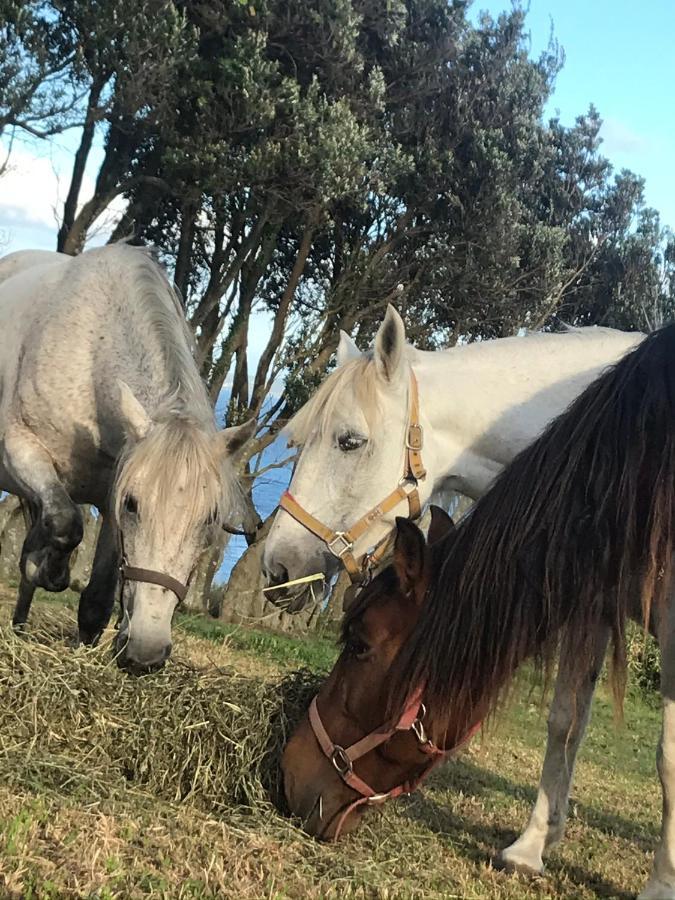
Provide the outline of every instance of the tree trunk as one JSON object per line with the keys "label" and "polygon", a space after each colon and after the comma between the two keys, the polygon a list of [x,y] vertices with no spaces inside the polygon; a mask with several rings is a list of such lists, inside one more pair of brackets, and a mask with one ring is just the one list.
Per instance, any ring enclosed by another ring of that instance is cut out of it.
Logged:
{"label": "tree trunk", "polygon": [[313,604],[301,612],[294,614],[285,613],[268,601],[262,591],[264,585],[261,565],[265,539],[274,519],[275,511],[266,520],[259,533],[259,537],[244,553],[233,569],[223,595],[220,617],[226,621],[238,624],[258,625],[296,634],[300,634],[314,630],[322,619],[320,602]]}
{"label": "tree trunk", "polygon": [[58,232],[57,243],[57,251],[62,252],[70,252],[65,248],[73,245],[68,243],[68,237],[75,221],[80,193],[87,163],[91,149],[98,119],[98,105],[105,80],[93,82],[89,95],[87,112],[79,146],[75,155],[70,184],[64,205],[63,220]]}
{"label": "tree trunk", "polygon": [[195,568],[184,604],[186,609],[194,612],[205,613],[209,611],[209,599],[214,578],[223,560],[224,552],[230,537],[227,533],[221,532],[213,542],[201,554]]}
{"label": "tree trunk", "polygon": [[182,215],[180,237],[174,275],[174,282],[181,296],[184,306],[186,305],[190,274],[192,270],[192,253],[195,233],[197,210],[197,205],[192,201],[186,201],[182,209]]}
{"label": "tree trunk", "polygon": [[252,393],[251,404],[252,411],[257,414],[264,400],[266,384],[270,367],[283,338],[288,313],[312,246],[318,222],[318,210],[310,215],[310,219],[304,231],[296,259],[276,312],[270,338],[261,355],[256,372]]}
{"label": "tree trunk", "polygon": [[93,196],[85,203],[75,217],[69,229],[63,232],[62,245],[62,252],[72,255],[76,255],[81,252],[84,246],[88,230],[98,217],[105,211],[112,201],[132,183],[134,179],[129,179],[123,184],[129,165],[129,156],[132,150],[131,138],[119,130],[111,127],[108,137],[104,158],[98,173]]}

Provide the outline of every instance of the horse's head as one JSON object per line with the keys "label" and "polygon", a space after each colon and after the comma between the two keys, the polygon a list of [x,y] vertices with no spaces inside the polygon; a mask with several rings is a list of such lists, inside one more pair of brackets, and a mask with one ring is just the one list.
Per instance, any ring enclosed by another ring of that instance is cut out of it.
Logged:
{"label": "horse's head", "polygon": [[[400,720],[385,728],[389,674],[398,653],[417,622],[426,591],[436,566],[434,550],[430,545],[454,529],[452,520],[441,510],[433,506],[428,546],[417,526],[404,519],[398,519],[393,564],[380,573],[362,592],[347,614],[343,627],[343,650],[317,697],[315,710],[303,719],[285,748],[282,763],[285,793],[291,812],[301,818],[307,831],[327,841],[358,826],[368,802],[353,806],[369,790],[380,796],[415,782],[428,770],[433,754],[424,740],[419,699],[412,698]],[[342,750],[352,749],[348,759]]]}
{"label": "horse's head", "polygon": [[[281,505],[264,546],[263,569],[269,586],[321,572],[329,579],[340,567],[340,554],[347,544],[339,536],[332,542],[329,535],[347,532],[365,515],[373,511],[398,487],[404,474],[407,449],[411,381],[410,348],[406,343],[404,325],[398,313],[390,306],[370,352],[361,353],[343,332],[338,350],[338,367],[288,425],[291,439],[301,450],[288,492],[296,505],[324,527],[329,536],[323,538]],[[405,497],[400,497],[381,515],[375,515],[348,550],[357,560],[391,532],[396,516],[407,513]],[[276,602],[283,602],[292,612],[303,607],[309,595],[302,589],[288,602],[288,592],[274,591],[268,596]]]}
{"label": "horse's head", "polygon": [[113,488],[111,511],[117,525],[122,563],[122,610],[116,646],[119,665],[138,671],[156,669],[168,658],[171,648],[171,624],[174,611],[185,592],[201,552],[220,526],[242,514],[242,494],[230,458],[254,432],[254,421],[218,432],[210,423],[199,422],[183,409],[173,408],[171,402],[152,419],[127,385],[121,384],[121,408],[126,422],[127,444],[120,460]]}

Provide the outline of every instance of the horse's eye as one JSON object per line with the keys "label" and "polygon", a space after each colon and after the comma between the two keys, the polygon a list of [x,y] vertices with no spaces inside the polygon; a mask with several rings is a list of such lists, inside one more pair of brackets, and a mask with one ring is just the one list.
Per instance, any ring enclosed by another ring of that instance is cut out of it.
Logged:
{"label": "horse's eye", "polygon": [[132,515],[136,515],[138,511],[138,505],[136,499],[131,495],[126,495],[124,502],[124,510],[128,513]]}
{"label": "horse's eye", "polygon": [[345,452],[348,452],[356,450],[362,447],[366,442],[366,438],[354,432],[346,432],[339,435],[338,440],[338,444],[340,449]]}
{"label": "horse's eye", "polygon": [[358,659],[364,659],[370,651],[370,647],[363,641],[357,638],[350,638],[347,642],[345,648],[348,655]]}

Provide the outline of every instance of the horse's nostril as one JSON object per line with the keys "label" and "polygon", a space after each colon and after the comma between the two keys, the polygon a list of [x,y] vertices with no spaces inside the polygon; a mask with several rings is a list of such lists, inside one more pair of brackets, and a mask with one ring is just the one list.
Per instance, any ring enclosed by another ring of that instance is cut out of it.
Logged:
{"label": "horse's nostril", "polygon": [[283,584],[289,580],[288,571],[284,566],[278,566],[273,569],[270,567],[265,567],[264,573],[266,578],[267,586],[275,586]]}

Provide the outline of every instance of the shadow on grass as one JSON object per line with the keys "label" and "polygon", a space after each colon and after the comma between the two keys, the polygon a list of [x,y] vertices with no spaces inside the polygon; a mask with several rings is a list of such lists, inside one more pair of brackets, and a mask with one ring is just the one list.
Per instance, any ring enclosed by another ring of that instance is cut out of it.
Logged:
{"label": "shadow on grass", "polygon": [[[447,836],[466,859],[480,866],[491,860],[495,861],[500,850],[514,841],[520,835],[512,829],[484,824],[478,820],[457,814],[426,792],[410,798],[403,812],[404,816],[424,826],[436,834]],[[445,768],[435,776],[432,783],[442,790],[460,793],[490,802],[497,792],[513,800],[526,801],[533,805],[536,798],[536,789],[532,786],[518,783],[479,767],[467,760],[458,760]],[[658,839],[654,828],[645,829],[644,824],[576,802],[575,821],[611,837],[617,837],[632,843],[636,849],[646,854],[653,853]],[[553,854],[547,861],[545,880],[564,894],[568,889],[562,881],[570,881],[593,890],[600,897],[630,898],[634,896],[590,869],[556,861],[554,849]],[[527,876],[513,875],[514,879]]]}
{"label": "shadow on grass", "polygon": [[[518,783],[476,765],[468,759],[460,759],[451,763],[436,774],[431,783],[437,785],[440,789],[463,793],[479,798],[492,799],[495,793],[499,793],[512,800],[524,801],[531,805],[536,801],[537,789],[535,784]],[[657,838],[656,829],[652,826],[645,826],[644,820],[631,820],[612,812],[572,799],[575,810],[575,819],[588,827],[595,829],[607,835],[630,841],[646,852],[651,851]]]}

